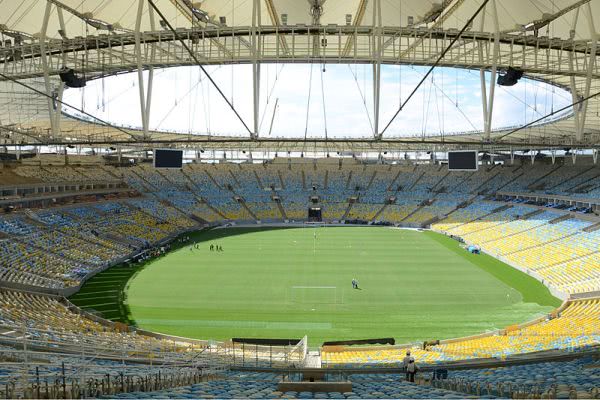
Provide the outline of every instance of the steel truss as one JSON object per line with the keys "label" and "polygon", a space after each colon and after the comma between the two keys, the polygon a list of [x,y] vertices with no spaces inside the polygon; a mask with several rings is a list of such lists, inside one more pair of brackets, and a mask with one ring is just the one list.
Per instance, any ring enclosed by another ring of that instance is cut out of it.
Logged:
{"label": "steel truss", "polygon": [[[380,0],[373,2],[373,26],[303,25],[280,26],[276,17],[270,16],[274,25],[263,25],[254,12],[253,26],[230,27],[211,24],[160,31],[141,32],[138,18],[135,31],[122,31],[83,37],[56,39],[46,37],[44,28],[41,36],[0,49],[0,72],[10,79],[23,80],[43,79],[45,92],[50,95],[52,85],[59,87],[58,100],[62,99],[63,84],[57,81],[58,72],[66,65],[90,79],[138,70],[141,106],[142,131],[123,129],[60,117],[51,100],[45,99],[50,117],[16,127],[6,127],[14,136],[13,144],[97,145],[115,143],[125,146],[168,143],[184,148],[186,144],[221,150],[245,149],[255,151],[304,151],[307,147],[320,152],[336,151],[425,150],[433,146],[475,148],[494,146],[498,148],[550,148],[568,145],[594,149],[600,141],[600,117],[588,115],[588,103],[600,101],[598,97],[573,108],[573,113],[545,124],[533,126],[514,134],[508,129],[502,132],[491,132],[494,78],[490,80],[490,93],[486,92],[483,71],[500,71],[511,66],[524,70],[528,77],[559,86],[571,91],[574,101],[600,91],[600,64],[597,60],[597,35],[589,6],[581,8],[593,38],[590,42],[530,35],[517,35],[499,31],[489,32],[446,30],[436,27],[387,27],[381,25]],[[257,138],[257,127],[260,84],[260,65],[264,63],[365,63],[373,65],[376,127],[373,138],[304,141],[299,139],[275,140]],[[441,137],[396,139],[381,135],[379,117],[380,65],[431,65],[454,42],[437,65],[478,70],[482,75],[483,110],[485,123],[484,131]],[[239,64],[253,64],[254,119],[250,138],[225,137],[217,139],[193,135],[184,135],[149,131],[153,69],[196,64],[198,60],[204,65]],[[76,132],[85,123],[85,131],[63,139],[61,131]],[[141,73],[142,69],[150,71],[146,83]],[[50,6],[49,2],[44,21],[49,18]],[[141,11],[146,0],[138,0]],[[63,9],[57,8],[60,17]],[[0,77],[0,84],[7,81]]]}
{"label": "steel truss", "polygon": [[[256,61],[263,63],[376,63],[392,64],[430,65],[459,33],[451,30],[400,27],[358,26],[296,26],[216,27],[177,29],[177,35],[169,31],[140,32],[140,51],[136,53],[136,32],[129,32],[56,40],[52,39],[0,49],[0,68],[4,74],[18,79],[42,77],[45,69],[41,59],[45,53],[47,60],[47,72],[54,76],[65,65],[92,76],[103,75],[138,69],[137,57],[141,52],[143,68],[195,65],[194,61],[178,43],[183,39],[203,64],[250,64]],[[592,42],[530,36],[521,36],[499,33],[497,63],[499,69],[511,66],[521,68],[529,74],[542,74],[552,76],[568,76],[600,78],[600,65],[596,62],[588,72],[591,55],[596,53]],[[495,33],[469,31],[463,34],[438,65],[475,69],[489,69],[493,65]],[[347,52],[346,43],[353,43]],[[257,40],[257,46],[247,45]],[[320,47],[315,55],[315,43]],[[573,57],[573,69],[568,60]],[[412,46],[416,41],[421,42],[419,46]],[[384,45],[377,45],[380,39]]]}

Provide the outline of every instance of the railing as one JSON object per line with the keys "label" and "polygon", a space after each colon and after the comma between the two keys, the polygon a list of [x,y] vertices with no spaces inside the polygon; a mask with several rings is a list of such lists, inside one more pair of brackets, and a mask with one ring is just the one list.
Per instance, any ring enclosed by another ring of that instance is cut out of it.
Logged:
{"label": "railing", "polygon": [[232,367],[254,367],[261,368],[266,367],[270,368],[293,367],[299,367],[303,366],[305,361],[308,347],[308,339],[305,335],[302,340],[295,345],[284,346],[251,344],[235,342],[226,342],[221,345],[230,361]]}
{"label": "railing", "polygon": [[[13,398],[51,399],[84,398],[96,397],[133,392],[148,392],[195,384],[200,382],[219,378],[219,374],[226,369],[193,367],[161,368],[151,372],[147,371],[141,372],[139,366],[118,367],[108,373],[85,373],[84,370],[90,366],[77,364],[68,364],[63,362],[59,364],[49,364],[58,371],[51,373],[40,373],[40,368],[48,368],[48,364],[32,366],[29,370],[23,370],[21,376],[10,376],[4,379],[0,387],[0,397],[8,399]],[[0,364],[1,368],[7,364]]]}
{"label": "railing", "polygon": [[0,397],[11,398],[19,396],[29,398],[65,398],[88,397],[134,391],[158,390],[196,383],[210,375],[236,367],[298,368],[303,366],[307,350],[307,337],[294,346],[265,346],[230,342],[169,340],[157,335],[153,337],[123,332],[82,332],[76,332],[40,329],[4,323],[0,325],[0,368],[6,372],[0,377]]}

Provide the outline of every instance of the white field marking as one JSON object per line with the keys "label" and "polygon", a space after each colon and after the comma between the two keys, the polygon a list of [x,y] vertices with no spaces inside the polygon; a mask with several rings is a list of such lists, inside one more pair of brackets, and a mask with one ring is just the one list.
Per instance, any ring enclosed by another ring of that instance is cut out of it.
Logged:
{"label": "white field marking", "polygon": [[290,288],[295,289],[335,289],[338,287],[336,286],[293,286]]}

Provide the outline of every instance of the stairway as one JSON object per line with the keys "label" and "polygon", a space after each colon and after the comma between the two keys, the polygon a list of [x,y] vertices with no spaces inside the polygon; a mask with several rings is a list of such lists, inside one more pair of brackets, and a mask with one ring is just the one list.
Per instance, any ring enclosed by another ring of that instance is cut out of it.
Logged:
{"label": "stairway", "polygon": [[388,191],[392,191],[393,190],[393,186],[399,177],[400,175],[403,171],[400,169],[395,176],[387,188]]}
{"label": "stairway", "polygon": [[191,191],[199,191],[199,189],[195,182],[192,180],[190,176],[186,173],[184,169],[182,169],[182,173],[183,175],[187,180],[191,186],[190,187]]}
{"label": "stairway", "polygon": [[377,212],[371,220],[371,222],[373,222],[377,221],[377,219],[391,203],[387,203],[387,201]]}
{"label": "stairway", "polygon": [[286,214],[282,204],[281,205],[281,201],[275,201],[282,217],[282,219],[287,221],[288,219],[287,215]]}
{"label": "stairway", "polygon": [[521,230],[517,232],[514,232],[505,236],[500,237],[490,240],[488,240],[480,242],[480,244],[484,244],[506,239],[507,238],[519,235],[520,234],[536,229],[540,226],[534,226],[529,228]]}
{"label": "stairway", "polygon": [[561,261],[551,264],[550,264],[538,269],[539,270],[550,268],[555,266],[573,262],[578,260],[592,256],[599,253],[598,251],[594,251],[596,252],[592,252],[576,257],[566,260]]}
{"label": "stairway", "polygon": [[285,186],[284,181],[281,175],[281,172],[278,170],[277,172],[281,186],[281,187],[284,191],[286,187]]}
{"label": "stairway", "polygon": [[223,220],[228,220],[228,219],[221,211],[214,207],[205,200],[206,199],[201,198],[199,202],[199,203],[203,204],[212,211],[216,214],[220,216]]}
{"label": "stairway", "polygon": [[254,175],[258,185],[259,189],[264,189],[265,187],[262,182],[256,171],[253,171]]}
{"label": "stairway", "polygon": [[366,190],[369,190],[370,189],[375,178],[377,173],[377,171],[374,171],[368,183]]}
{"label": "stairway", "polygon": [[[571,181],[587,173],[592,170],[598,168],[595,166],[591,166],[590,168],[586,169],[585,169],[579,173],[569,178],[569,181]],[[559,183],[547,189],[551,190],[554,189],[559,186],[563,184],[565,182],[559,182]],[[573,188],[574,187],[571,187],[565,190],[567,193],[569,190]],[[581,182],[584,183],[589,180],[585,180],[587,181]],[[575,185],[575,187],[578,186],[580,185]],[[595,179],[595,176],[594,178],[591,179]]]}
{"label": "stairway", "polygon": [[430,205],[431,204],[426,204],[426,201],[423,201],[422,203],[418,205],[415,209],[403,218],[400,222],[402,222],[408,219],[412,216],[418,212],[423,208]]}
{"label": "stairway", "polygon": [[594,186],[589,183],[595,180],[599,177],[600,177],[600,173],[598,175],[579,183],[565,190],[565,192],[570,193],[579,193],[581,189],[590,188]]}
{"label": "stairway", "polygon": [[425,174],[425,172],[422,172],[419,176],[407,189],[407,191],[408,191],[412,190]]}
{"label": "stairway", "polygon": [[217,182],[211,174],[206,170],[203,172],[205,172],[207,176],[213,183],[217,188],[222,189],[222,188]]}
{"label": "stairway", "polygon": [[[505,210],[514,207],[511,205],[505,205],[492,210],[491,212],[481,216],[469,221],[459,224],[455,226],[449,230],[454,229],[465,225],[482,219],[491,215]],[[486,228],[482,228],[484,229],[479,229],[481,230],[488,229]],[[472,231],[475,232],[479,232],[477,231]],[[496,226],[498,225],[493,225]]]}
{"label": "stairway", "polygon": [[231,176],[233,180],[239,188],[241,186],[239,181],[231,169],[228,170],[230,176]]}
{"label": "stairway", "polygon": [[575,232],[564,236],[562,236],[545,242],[541,242],[535,245],[530,246],[525,248],[509,252],[500,254],[501,256],[505,256],[515,254],[520,252],[527,251],[534,248],[544,246],[551,243],[556,242],[561,240],[581,233],[582,232]]}
{"label": "stairway", "polygon": [[[524,175],[524,173],[520,173],[514,178],[510,180],[503,185],[498,188],[495,192],[499,192],[505,187],[517,180],[523,175]],[[516,173],[516,171],[512,172],[515,173]]]}
{"label": "stairway", "polygon": [[431,188],[431,192],[434,192],[438,186],[439,186],[441,182],[443,182],[445,178],[449,175],[450,175],[450,172],[448,172]]}
{"label": "stairway", "polygon": [[501,173],[499,172],[495,174],[491,174],[493,175],[487,179],[481,184],[476,188],[473,191],[473,193],[479,193],[482,188],[484,187],[492,180]]}
{"label": "stairway", "polygon": [[132,168],[131,170],[135,176],[136,175],[139,178],[146,192],[153,192],[159,190],[155,187],[141,175],[136,172],[135,169]]}
{"label": "stairway", "polygon": [[248,206],[242,198],[240,198],[238,202],[241,206],[245,208],[246,210],[255,221],[259,221],[259,220],[253,212]]}
{"label": "stairway", "polygon": [[346,209],[342,217],[341,218],[342,221],[344,221],[349,213],[354,203],[349,201],[348,207]]}
{"label": "stairway", "polygon": [[353,172],[352,170],[351,170],[346,181],[345,188],[346,189],[348,189],[352,178]]}
{"label": "stairway", "polygon": [[549,172],[545,174],[541,177],[537,179],[533,182],[528,185],[528,189],[531,190],[539,190],[544,189],[544,185],[541,185],[541,187],[537,187],[539,183],[542,183],[543,179],[544,179],[558,170],[563,166],[559,165],[558,167],[553,169]]}

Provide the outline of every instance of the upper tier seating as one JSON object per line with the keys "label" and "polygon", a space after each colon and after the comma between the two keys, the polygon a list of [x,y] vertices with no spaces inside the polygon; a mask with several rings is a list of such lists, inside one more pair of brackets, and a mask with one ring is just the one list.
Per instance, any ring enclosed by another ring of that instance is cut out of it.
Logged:
{"label": "upper tier seating", "polygon": [[[553,223],[564,211],[549,209],[534,216],[537,207],[488,202],[476,194],[496,189],[520,191],[570,189],[561,179],[572,179],[575,186],[589,181],[593,190],[598,169],[593,166],[561,166],[543,165],[538,168],[523,166],[498,166],[482,168],[478,171],[450,173],[442,166],[420,165],[415,166],[311,164],[187,164],[180,170],[158,170],[147,164],[128,168],[44,167],[17,167],[14,172],[48,181],[62,179],[108,179],[120,177],[145,195],[144,199],[114,202],[120,206],[103,209],[93,206],[77,207],[44,215],[41,221],[45,228],[17,217],[0,218],[0,237],[19,236],[18,244],[11,247],[4,246],[5,258],[18,260],[15,270],[3,272],[13,280],[16,269],[26,282],[25,271],[52,280],[66,279],[69,286],[91,271],[125,256],[132,248],[148,245],[196,225],[191,216],[210,223],[225,221],[279,221],[283,214],[272,197],[279,197],[286,217],[294,221],[307,220],[309,205],[320,207],[325,221],[349,220],[379,221],[417,227],[433,222],[433,228],[457,236],[534,273],[561,291],[570,293],[594,290],[598,287],[598,269],[594,233],[582,231],[594,223],[575,219]],[[32,254],[33,265],[24,266],[22,256],[12,254],[19,251]],[[106,237],[111,234],[126,239],[125,244]],[[393,196],[396,203],[383,206]],[[73,217],[61,219],[59,214]],[[42,267],[34,267],[46,259]],[[54,237],[50,232],[61,231]]]}

